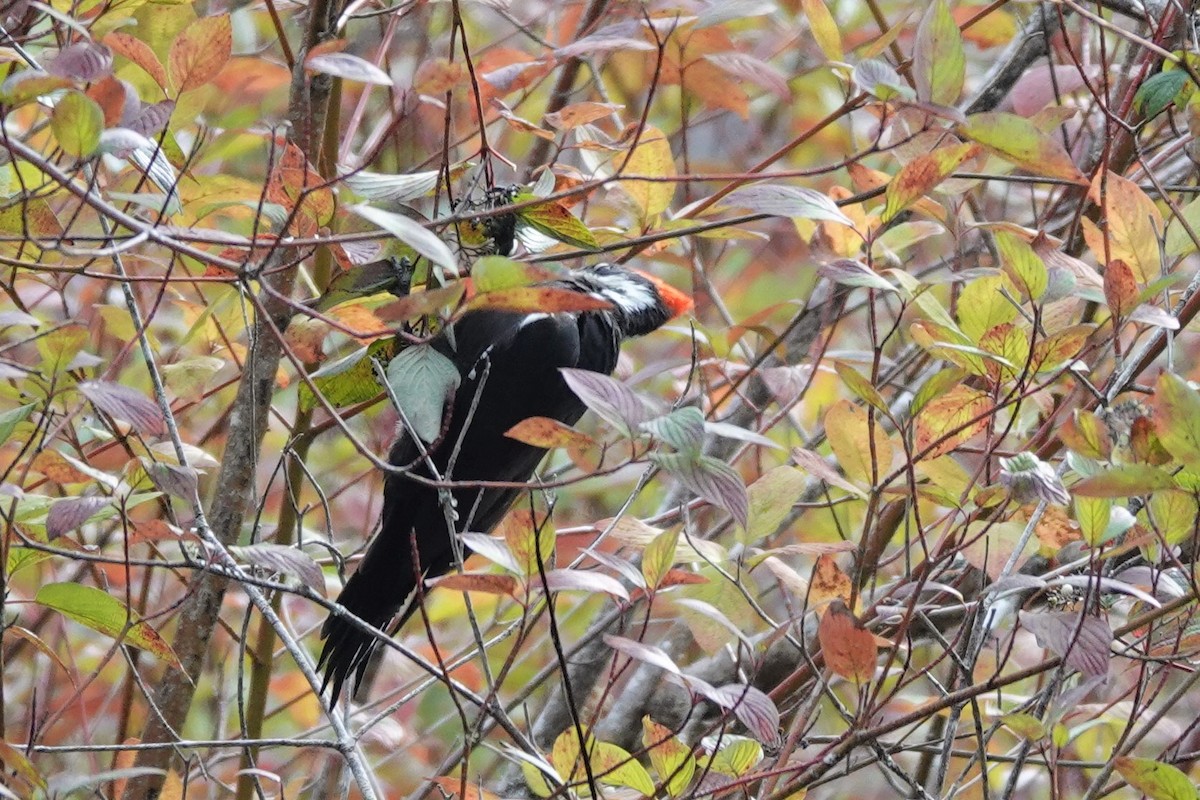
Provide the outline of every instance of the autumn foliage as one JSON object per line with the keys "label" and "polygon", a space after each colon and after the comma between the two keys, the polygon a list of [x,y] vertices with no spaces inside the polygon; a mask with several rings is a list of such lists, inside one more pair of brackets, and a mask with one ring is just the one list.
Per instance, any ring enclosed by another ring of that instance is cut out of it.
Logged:
{"label": "autumn foliage", "polygon": [[[864,797],[1196,797],[1200,754],[1196,560],[1200,547],[1200,380],[1192,333],[1200,304],[1195,21],[1168,3],[727,2],[405,2],[0,2],[0,613],[0,792],[6,797],[506,797]],[[563,377],[591,411],[577,427],[531,417],[507,435],[553,452],[499,529],[461,535],[473,556],[420,591],[420,612],[393,638],[353,704],[330,709],[314,670],[320,625],[378,523],[383,457],[400,423],[432,442],[459,376],[427,343],[450,319],[478,308],[563,314],[604,304],[545,284],[565,269],[602,260],[633,265],[692,296],[693,314],[626,348],[615,377],[570,370]]]}

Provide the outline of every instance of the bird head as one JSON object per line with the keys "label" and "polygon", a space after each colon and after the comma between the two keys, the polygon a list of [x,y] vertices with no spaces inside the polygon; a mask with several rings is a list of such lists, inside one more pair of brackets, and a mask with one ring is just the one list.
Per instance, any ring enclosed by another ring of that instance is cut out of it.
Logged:
{"label": "bird head", "polygon": [[659,328],[669,320],[685,313],[693,307],[693,302],[686,294],[656,277],[639,270],[629,270],[610,264],[601,263],[576,273],[573,281],[579,289],[611,304],[611,313],[622,335],[628,337],[641,336]]}

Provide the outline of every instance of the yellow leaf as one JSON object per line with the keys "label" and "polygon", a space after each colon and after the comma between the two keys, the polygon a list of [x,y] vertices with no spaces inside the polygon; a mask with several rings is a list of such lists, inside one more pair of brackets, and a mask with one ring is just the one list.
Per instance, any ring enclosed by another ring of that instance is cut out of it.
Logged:
{"label": "yellow leaf", "polygon": [[1084,178],[1058,139],[1042,132],[1031,122],[1014,114],[991,112],[971,116],[958,128],[962,135],[977,142],[1014,165],[1035,173],[1083,183]]}
{"label": "yellow leaf", "polygon": [[802,6],[805,14],[808,18],[810,29],[814,38],[822,52],[828,61],[844,61],[844,50],[838,26],[823,0],[802,0]]}
{"label": "yellow leaf", "polygon": [[930,401],[921,411],[916,420],[915,449],[920,452],[933,448],[926,457],[937,457],[948,453],[987,427],[989,420],[987,413],[992,407],[990,399],[982,392],[960,384],[943,395]]}
{"label": "yellow leaf", "polygon": [[1137,283],[1143,285],[1159,276],[1161,272],[1158,238],[1164,227],[1162,215],[1151,199],[1134,183],[1114,173],[1098,173],[1089,190],[1089,198],[1103,209],[1102,225],[1098,226],[1085,218],[1084,233],[1085,240],[1099,262],[1106,263],[1119,259],[1125,261],[1132,270]]}
{"label": "yellow leaf", "polygon": [[[669,141],[664,133],[654,126],[645,126],[637,145],[624,163],[622,174],[656,178],[673,177],[676,173]],[[675,193],[675,183],[670,181],[652,181],[623,179],[620,185],[641,211],[644,217],[653,217],[666,211]]]}
{"label": "yellow leaf", "polygon": [[840,466],[850,479],[872,485],[890,469],[893,453],[892,444],[878,422],[870,422],[867,412],[846,400],[841,400],[829,409],[825,417],[825,427],[829,441]]}
{"label": "yellow leaf", "polygon": [[978,343],[984,333],[1001,324],[1013,322],[1018,314],[1017,306],[1010,297],[1005,297],[1002,290],[1009,287],[1010,295],[1014,294],[1004,275],[988,275],[972,279],[964,285],[957,306],[957,313],[960,329],[972,341]]}

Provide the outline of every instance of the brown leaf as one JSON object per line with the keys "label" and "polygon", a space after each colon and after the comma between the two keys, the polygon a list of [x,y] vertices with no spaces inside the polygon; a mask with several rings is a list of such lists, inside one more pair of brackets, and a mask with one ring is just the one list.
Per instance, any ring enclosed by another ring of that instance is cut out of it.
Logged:
{"label": "brown leaf", "polygon": [[865,629],[840,599],[834,600],[821,619],[818,629],[818,637],[826,665],[835,673],[858,684],[868,683],[874,675],[877,651],[875,636]]}
{"label": "brown leaf", "polygon": [[465,792],[461,775],[435,777],[432,780],[446,796],[463,800],[501,800],[498,796],[493,793],[470,781],[466,782]]}

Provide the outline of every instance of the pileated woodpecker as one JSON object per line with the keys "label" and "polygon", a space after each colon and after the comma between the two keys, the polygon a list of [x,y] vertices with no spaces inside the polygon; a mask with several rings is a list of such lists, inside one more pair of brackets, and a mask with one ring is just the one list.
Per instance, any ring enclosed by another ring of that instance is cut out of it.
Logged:
{"label": "pileated woodpecker", "polygon": [[[607,309],[578,312],[531,313],[489,310],[470,311],[431,341],[432,346],[456,365],[462,380],[450,404],[443,434],[426,450],[443,481],[471,484],[454,487],[455,531],[491,532],[523,490],[518,487],[478,487],[480,481],[526,484],[546,451],[505,436],[506,431],[526,418],[542,415],[570,425],[580,419],[586,408],[568,387],[558,370],[565,367],[610,374],[616,366],[622,340],[647,334],[692,306],[688,296],[644,273],[601,263],[547,284],[585,294],[608,303]],[[438,489],[391,472],[385,478],[381,530],[338,599],[341,605],[365,621],[381,629],[402,609],[397,627],[418,607],[413,593],[421,579],[444,574],[454,565],[453,537]],[[317,667],[326,669],[323,689],[332,683],[334,703],[351,672],[359,684],[377,640],[338,615],[330,615],[321,630],[325,642]],[[392,447],[388,462],[428,478],[432,476],[410,433],[404,431]]]}

